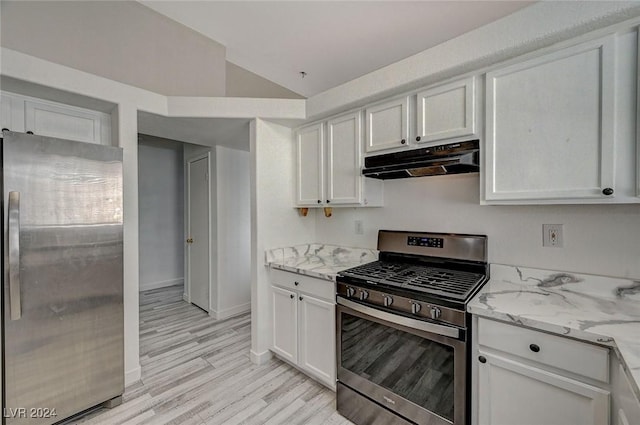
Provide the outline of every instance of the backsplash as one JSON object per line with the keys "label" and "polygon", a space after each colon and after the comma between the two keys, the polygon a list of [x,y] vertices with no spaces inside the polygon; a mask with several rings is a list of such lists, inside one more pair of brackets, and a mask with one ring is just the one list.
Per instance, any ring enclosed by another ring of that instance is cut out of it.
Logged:
{"label": "backsplash", "polygon": [[[472,174],[385,181],[383,208],[334,208],[333,218],[326,218],[318,214],[315,218],[316,240],[320,242],[375,248],[377,243],[377,230],[382,229],[480,234],[487,235],[489,263],[517,264],[529,267],[613,276],[638,280],[640,276],[640,205],[541,205],[519,206],[480,206],[479,201],[479,175]],[[564,224],[564,248],[554,248],[542,246],[542,224]],[[355,235],[354,220],[362,220],[364,235]]]}

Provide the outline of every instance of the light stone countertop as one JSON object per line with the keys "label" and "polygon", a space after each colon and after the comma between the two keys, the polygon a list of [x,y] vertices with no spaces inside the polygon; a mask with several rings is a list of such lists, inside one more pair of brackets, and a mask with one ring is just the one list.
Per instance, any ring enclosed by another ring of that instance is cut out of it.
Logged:
{"label": "light stone countertop", "polygon": [[621,361],[638,399],[640,401],[640,281],[592,275],[569,273],[495,264],[491,264],[489,281],[468,305],[467,310],[473,314],[611,347]]}
{"label": "light stone countertop", "polygon": [[328,280],[335,281],[337,273],[343,270],[374,261],[378,260],[378,251],[369,249],[346,247],[324,244],[307,244],[288,247],[265,250],[265,264],[273,268],[292,272]]}

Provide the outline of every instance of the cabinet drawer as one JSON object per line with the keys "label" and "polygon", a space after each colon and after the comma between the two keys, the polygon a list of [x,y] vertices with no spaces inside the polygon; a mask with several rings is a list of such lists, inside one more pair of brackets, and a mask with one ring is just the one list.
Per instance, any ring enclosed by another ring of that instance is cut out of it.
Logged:
{"label": "cabinet drawer", "polygon": [[311,277],[299,274],[275,269],[271,269],[270,280],[273,285],[275,285],[292,290],[302,292],[334,302],[335,298],[335,282]]}
{"label": "cabinet drawer", "polygon": [[603,382],[609,382],[609,350],[592,344],[577,341],[500,322],[479,318],[478,323],[478,341],[480,345],[491,348],[576,374]]}

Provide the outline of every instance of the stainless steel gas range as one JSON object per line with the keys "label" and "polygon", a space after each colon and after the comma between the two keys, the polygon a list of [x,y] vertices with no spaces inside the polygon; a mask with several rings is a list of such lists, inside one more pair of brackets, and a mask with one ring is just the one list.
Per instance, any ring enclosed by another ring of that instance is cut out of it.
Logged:
{"label": "stainless steel gas range", "polygon": [[337,278],[337,408],[339,413],[358,425],[422,424],[427,425],[469,425],[469,383],[470,361],[468,345],[471,332],[471,321],[465,306],[488,279],[486,236],[380,230],[378,237],[379,260],[340,272]]}

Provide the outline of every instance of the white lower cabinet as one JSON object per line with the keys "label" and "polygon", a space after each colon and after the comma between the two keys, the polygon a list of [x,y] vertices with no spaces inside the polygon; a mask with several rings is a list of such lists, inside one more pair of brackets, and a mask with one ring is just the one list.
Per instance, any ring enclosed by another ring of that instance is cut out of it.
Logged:
{"label": "white lower cabinet", "polygon": [[479,402],[479,423],[484,425],[604,425],[609,423],[609,392],[597,387],[505,357],[494,355],[481,351],[478,356],[486,361],[478,366]]}
{"label": "white lower cabinet", "polygon": [[610,415],[611,391],[609,369],[609,352],[607,348],[496,321],[479,318],[477,324],[477,343],[474,343],[472,384],[475,392],[474,416],[476,425],[610,425]]}
{"label": "white lower cabinet", "polygon": [[271,350],[281,358],[291,363],[315,379],[333,389],[336,385],[335,321],[334,282],[277,270],[271,270],[272,296],[273,337]]}
{"label": "white lower cabinet", "polygon": [[611,369],[612,391],[612,425],[634,425],[640,423],[640,401],[635,394],[623,367],[618,359],[614,357],[612,361]]}

